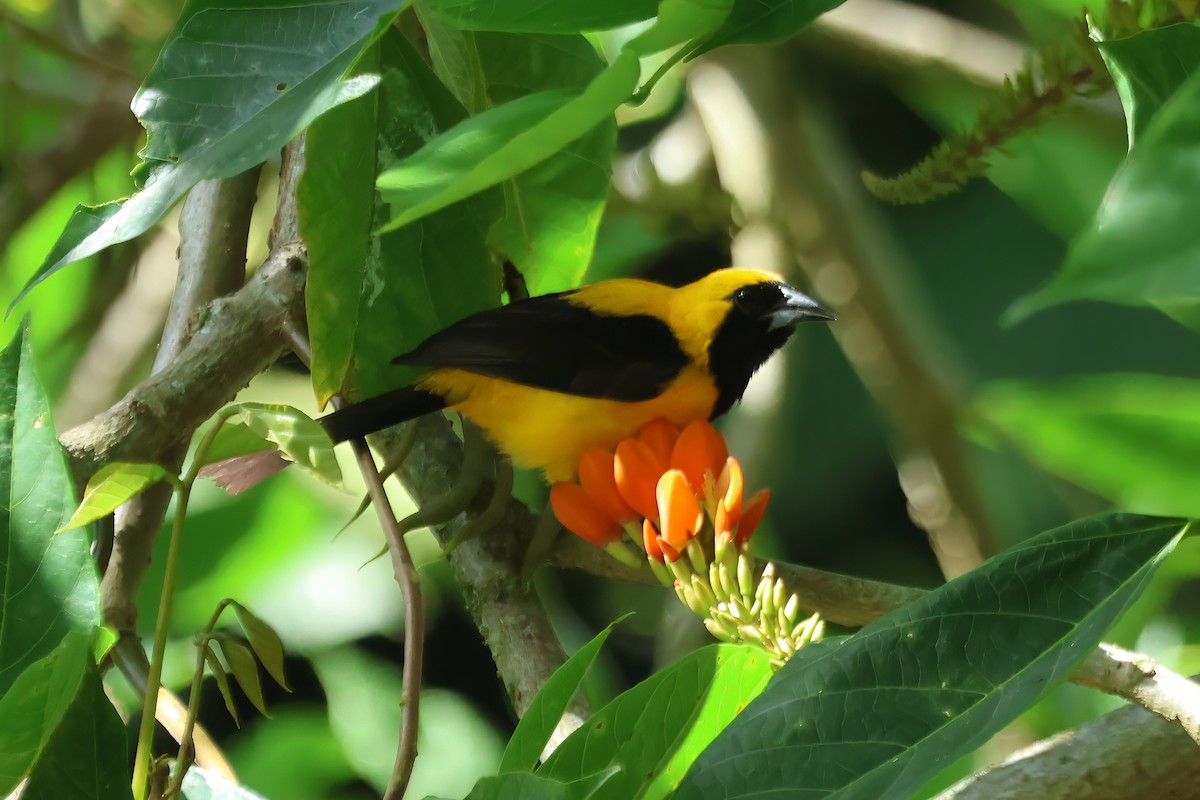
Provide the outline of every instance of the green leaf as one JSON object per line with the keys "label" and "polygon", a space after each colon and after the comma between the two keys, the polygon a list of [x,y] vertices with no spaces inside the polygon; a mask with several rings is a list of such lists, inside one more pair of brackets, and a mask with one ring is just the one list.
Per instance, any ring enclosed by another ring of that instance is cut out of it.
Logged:
{"label": "green leaf", "polygon": [[260,662],[275,681],[284,689],[290,691],[284,672],[285,653],[282,642],[274,629],[240,603],[232,602],[235,613],[251,647]]}
{"label": "green leaf", "polygon": [[663,797],[681,777],[692,760],[766,684],[773,671],[766,653],[760,649],[741,645],[712,645],[693,653],[615,698],[562,743],[537,772],[541,776],[571,781],[617,765],[623,770],[602,786],[595,796],[617,800],[645,796]]}
{"label": "green leaf", "polygon": [[546,682],[520,720],[505,750],[499,769],[501,773],[533,769],[557,725],[577,691],[605,641],[620,620],[616,620],[605,628],[567,660]]}
{"label": "green leaf", "polygon": [[477,0],[424,0],[422,9],[446,26],[471,31],[497,31],[558,34],[604,30],[651,18],[657,13],[658,0],[608,0],[598,3],[544,2],[540,0],[506,0],[506,2],[482,3]]}
{"label": "green leaf", "polygon": [[[610,188],[611,164],[616,142],[616,121],[611,117],[560,152],[503,183],[505,212],[490,228],[487,241],[519,269],[532,296],[577,287],[591,259],[598,228]],[[417,6],[427,35],[435,72],[470,110],[477,111],[546,91],[579,92],[605,68],[592,45],[583,36],[544,36],[497,33],[467,33],[447,29],[436,19],[430,20],[423,5]]]}
{"label": "green leaf", "polygon": [[111,513],[128,500],[167,477],[168,473],[159,464],[141,464],[118,462],[103,467],[89,480],[82,500],[69,521],[59,528],[60,532],[80,527]]}
{"label": "green leaf", "polygon": [[96,670],[89,670],[83,679],[81,688],[47,745],[21,794],[22,800],[119,800],[132,797],[125,725],[105,693],[102,680]]}
{"label": "green leaf", "polygon": [[227,673],[209,644],[205,644],[204,660],[213,676],[216,684],[225,704],[226,708],[236,725],[240,728],[240,721]]}
{"label": "green leaf", "polygon": [[467,796],[466,800],[524,800],[531,797],[540,800],[588,800],[599,797],[601,788],[620,770],[615,767],[599,773],[570,782],[563,782],[525,772],[516,772],[482,778]]}
{"label": "green leaf", "polygon": [[1063,268],[1048,284],[1017,302],[1007,315],[1013,322],[1047,307],[1072,300],[1091,299],[1137,306],[1153,306],[1168,312],[1193,312],[1200,301],[1200,230],[1193,222],[1200,217],[1200,74],[1193,74],[1153,119],[1114,178],[1092,223],[1073,241]]}
{"label": "green leaf", "polygon": [[0,354],[0,553],[6,554],[0,566],[0,663],[0,695],[4,694],[26,667],[50,653],[71,629],[91,634],[99,624],[98,579],[85,530],[78,529],[55,536],[54,532],[68,519],[76,503],[64,454],[57,440],[45,396],[32,364],[27,325]]}
{"label": "green leaf", "polygon": [[238,684],[256,709],[265,716],[270,716],[266,708],[256,660],[250,648],[233,638],[219,634],[214,638],[220,645],[225,661]]}
{"label": "green leaf", "polygon": [[221,775],[193,764],[184,777],[181,788],[187,800],[268,800],[262,796],[242,787]]}
{"label": "green leaf", "polygon": [[694,763],[675,796],[681,800],[719,796],[731,799],[783,795],[828,798],[908,797],[939,770],[985,742],[1064,678],[1085,658],[1116,619],[1145,588],[1156,566],[1181,536],[1181,522],[1120,514],[1084,520],[1041,534],[870,625],[851,637],[819,642],[797,652],[765,690]]}
{"label": "green leaf", "polygon": [[[323,407],[334,394],[341,390],[351,363],[358,320],[358,304],[372,242],[370,228],[375,201],[376,147],[378,93],[372,93],[345,103],[317,119],[307,130],[305,144],[305,169],[297,190],[299,229],[308,249],[309,267],[305,298],[312,352],[311,374],[318,405]],[[361,70],[379,70],[379,44],[372,46],[357,67]]]}
{"label": "green leaf", "polygon": [[614,109],[632,97],[640,77],[640,58],[705,36],[722,24],[732,7],[732,0],[662,0],[655,24],[626,43],[618,56],[579,93],[539,92],[481,112],[433,140],[424,148],[381,174],[376,183],[392,210],[392,219],[382,230],[394,230],[461,199],[506,180],[546,160],[600,124],[611,119]]}
{"label": "green leaf", "polygon": [[1141,32],[1126,38],[1097,42],[1097,47],[1112,76],[1127,119],[1129,145],[1133,145],[1158,110],[1200,65],[1200,29],[1193,24],[1182,23]]}
{"label": "green leaf", "polygon": [[736,0],[724,23],[688,57],[692,57],[722,46],[737,44],[765,44],[785,41],[811,23],[822,14],[842,4],[843,0]]}
{"label": "green leaf", "polygon": [[[296,408],[287,405],[245,402],[224,410],[228,417],[202,462],[208,464],[245,453],[235,452],[237,447],[255,447],[245,452],[256,452],[274,446],[300,469],[334,487],[342,487],[342,474],[333,450],[333,443],[321,425]],[[261,446],[253,446],[253,440],[240,430],[241,426],[247,429],[261,441]]]}
{"label": "green leaf", "polygon": [[[350,385],[364,395],[375,395],[410,380],[414,372],[390,365],[391,358],[413,348],[431,334],[471,314],[498,304],[501,292],[501,273],[486,246],[485,233],[501,212],[498,194],[488,193],[444,209],[400,231],[384,234],[372,241],[361,280],[330,278],[343,281],[344,305],[358,304]],[[381,90],[376,94],[379,137],[377,144],[378,164],[388,165],[419,150],[431,137],[465,119],[465,111],[429,69],[421,57],[398,32],[391,31],[380,41]],[[375,208],[374,226],[386,221],[387,205],[380,199]],[[327,325],[347,325],[344,317],[331,317]]]}
{"label": "green leaf", "polygon": [[50,654],[31,664],[19,675],[7,693],[0,697],[0,796],[7,797],[26,775],[41,756],[49,741],[77,694],[88,666],[90,646],[88,634],[78,631],[70,631]]}
{"label": "green leaf", "polygon": [[1200,408],[1200,381],[1146,374],[1111,374],[1077,377],[1047,385],[1013,381],[998,382],[985,387],[975,402],[974,411],[1044,468],[1112,500],[1123,511],[1170,516],[1200,517]]}
{"label": "green leaf", "polygon": [[129,199],[95,208],[78,207],[51,253],[17,298],[64,266],[145,232],[199,180],[231,177],[275,155],[278,150],[324,111],[370,90],[376,83],[370,76],[340,79],[374,35],[380,18],[402,6],[402,0],[268,0],[248,6],[218,0],[195,0],[188,2],[131,107],[149,134],[134,176],[140,190]]}

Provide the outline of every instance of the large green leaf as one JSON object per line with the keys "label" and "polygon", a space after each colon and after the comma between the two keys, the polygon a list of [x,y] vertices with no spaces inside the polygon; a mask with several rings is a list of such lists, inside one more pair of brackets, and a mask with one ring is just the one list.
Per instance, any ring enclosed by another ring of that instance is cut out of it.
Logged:
{"label": "large green leaf", "polygon": [[1194,73],[1153,118],[1113,180],[1093,221],[1073,242],[1062,270],[1045,286],[1019,301],[1009,313],[1015,320],[1041,309],[1070,300],[1091,299],[1138,306],[1153,306],[1173,314],[1194,311],[1200,300],[1200,229],[1194,222],[1200,215],[1200,73]]}
{"label": "large green leaf", "polygon": [[76,697],[91,658],[91,637],[86,633],[71,630],[52,652],[29,666],[20,674],[7,693],[0,697],[0,796],[7,796],[27,774],[44,752],[51,737]]}
{"label": "large green leaf", "polygon": [[131,775],[125,725],[105,693],[103,683],[95,668],[88,670],[77,695],[47,745],[20,796],[25,800],[120,800],[132,797],[130,786]]}
{"label": "large green leaf", "polygon": [[[616,121],[610,116],[581,138],[567,145],[563,150],[503,183],[505,213],[489,230],[489,242],[521,271],[531,294],[538,295],[577,287],[591,259],[599,223],[609,191],[612,160],[616,142]],[[521,105],[510,101],[554,91],[579,92],[605,68],[592,45],[583,36],[554,36],[499,33],[467,33],[447,29],[433,21],[425,21],[435,72],[474,113],[498,105],[505,108]],[[427,19],[425,5],[417,5],[423,21]]]}
{"label": "large green leaf", "polygon": [[618,56],[579,93],[530,94],[476,115],[428,143],[425,148],[380,175],[377,184],[392,209],[392,219],[383,229],[393,230],[505,180],[549,158],[609,118],[617,106],[631,99],[640,78],[640,57],[699,40],[717,28],[727,18],[733,0],[661,0],[657,22],[625,44]]}
{"label": "large green leaf", "polygon": [[469,31],[497,31],[560,34],[610,29],[656,16],[658,0],[605,0],[601,2],[546,2],[542,0],[508,0],[504,2],[482,3],[477,0],[424,0],[423,5],[428,12],[446,26]]}
{"label": "large green leaf", "polygon": [[1128,139],[1131,147],[1158,110],[1186,80],[1200,63],[1200,28],[1192,24],[1180,24],[1144,31],[1127,38],[1098,42],[1097,46],[1113,78],[1125,112],[1128,128]]}
{"label": "large green leaf", "polygon": [[[375,200],[376,148],[378,95],[374,93],[351,100],[319,118],[308,128],[305,141],[305,170],[297,190],[299,229],[308,249],[309,267],[305,295],[308,326],[312,350],[311,372],[313,385],[320,407],[341,389],[351,364],[358,321],[358,304],[372,242],[371,223]],[[379,70],[378,45],[374,45],[359,64],[360,70]]]}
{"label": "large green leaf", "polygon": [[505,750],[499,769],[501,773],[534,769],[555,728],[578,690],[587,672],[618,620],[606,627],[558,668],[541,689],[519,722]]}
{"label": "large green leaf", "polygon": [[738,645],[712,645],[693,653],[618,696],[563,742],[537,772],[541,776],[573,781],[617,765],[621,770],[599,789],[595,797],[625,800],[636,797],[664,797],[675,786],[691,763],[726,725],[764,688],[773,671],[767,654],[762,649]]}
{"label": "large green leaf", "polygon": [[774,43],[784,41],[797,33],[822,14],[840,5],[845,0],[736,0],[725,22],[690,55],[695,56],[724,45]]}
{"label": "large green leaf", "polygon": [[70,630],[91,633],[99,624],[97,575],[86,532],[82,528],[55,535],[55,531],[68,520],[76,504],[65,456],[56,438],[47,401],[34,370],[27,341],[28,329],[25,325],[11,343],[0,352],[0,594],[0,696],[6,692],[23,669],[52,651]]}
{"label": "large green leaf", "polygon": [[994,383],[982,391],[974,406],[976,412],[1043,467],[1112,500],[1123,511],[1170,516],[1200,517],[1200,396],[1200,381],[1146,374],[1109,374],[1074,378],[1049,385],[1012,381]]}
{"label": "large green leaf", "polygon": [[[372,241],[361,280],[349,279],[338,291],[358,307],[350,383],[360,393],[374,395],[408,381],[413,373],[390,365],[391,358],[414,347],[431,334],[471,314],[499,303],[502,277],[486,246],[486,232],[501,212],[500,199],[496,193],[487,193],[442,210],[402,230],[383,234]],[[462,120],[466,113],[401,35],[391,32],[381,40],[381,88],[377,95],[378,144],[377,163],[384,167],[418,150],[429,138]],[[374,225],[386,221],[387,206],[380,201],[375,208]],[[346,317],[336,317],[329,324],[348,324]]]}
{"label": "large green leaf", "polygon": [[340,79],[374,35],[381,17],[398,9],[404,0],[259,0],[252,4],[229,3],[225,0],[193,0],[187,4],[131,107],[149,133],[135,177],[140,190],[129,199],[96,208],[78,207],[49,256],[27,284],[21,295],[65,265],[146,232],[194,184],[203,179],[231,177],[269,158],[321,113],[374,87],[375,79],[368,76]]}
{"label": "large green leaf", "polygon": [[1114,514],[1083,520],[1039,535],[848,637],[820,642],[803,649],[786,664],[763,693],[698,758],[677,792],[677,798],[796,796],[819,798],[907,797],[941,769],[986,741],[1065,677],[1084,659],[1114,621],[1144,589],[1156,565],[1180,538],[1181,522]]}

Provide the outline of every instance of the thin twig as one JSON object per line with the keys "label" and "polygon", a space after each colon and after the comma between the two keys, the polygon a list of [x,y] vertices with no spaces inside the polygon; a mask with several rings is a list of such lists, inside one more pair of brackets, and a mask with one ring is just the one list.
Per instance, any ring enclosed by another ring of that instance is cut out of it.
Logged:
{"label": "thin twig", "polygon": [[1162,666],[1147,656],[1129,651],[1112,644],[1103,643],[1089,657],[1075,677],[1074,682],[1080,685],[1098,689],[1124,698],[1170,721],[1177,721],[1196,743],[1200,745],[1200,685]]}
{"label": "thin twig", "polygon": [[[395,763],[384,800],[399,800],[406,790],[416,758],[425,632],[425,612],[419,574],[404,538],[404,529],[396,517],[386,493],[377,465],[365,439],[355,439],[350,442],[387,543],[395,576],[404,600],[405,614],[402,710],[400,732]],[[290,343],[297,356],[307,365],[311,365],[312,349],[306,337],[293,322],[287,329]],[[342,395],[335,395],[332,402],[335,409],[347,405]]]}

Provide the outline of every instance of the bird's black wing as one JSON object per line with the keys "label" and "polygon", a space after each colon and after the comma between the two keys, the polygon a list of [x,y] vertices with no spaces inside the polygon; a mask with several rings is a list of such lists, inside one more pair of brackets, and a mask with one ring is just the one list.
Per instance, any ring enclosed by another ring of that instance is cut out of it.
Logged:
{"label": "bird's black wing", "polygon": [[565,293],[526,299],[468,317],[435,334],[413,350],[394,359],[392,363],[435,368],[456,368],[524,385],[580,396],[631,402],[647,400],[659,395],[689,362],[667,323],[651,315],[605,316],[567,301]]}

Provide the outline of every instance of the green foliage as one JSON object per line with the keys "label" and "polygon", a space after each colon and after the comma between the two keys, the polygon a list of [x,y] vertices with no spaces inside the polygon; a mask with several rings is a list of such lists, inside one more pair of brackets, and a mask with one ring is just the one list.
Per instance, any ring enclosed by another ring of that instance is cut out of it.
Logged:
{"label": "green foliage", "polygon": [[985,387],[974,405],[979,416],[1042,466],[1113,501],[1116,506],[1127,511],[1167,516],[1200,517],[1200,497],[1194,489],[1200,474],[1193,454],[1200,451],[1200,381],[1155,375],[1118,374],[1085,376],[1049,385],[1020,382],[1001,382]]}
{"label": "green foliage", "polygon": [[1010,317],[1017,320],[1048,306],[1072,300],[1092,299],[1124,304],[1156,307],[1174,314],[1191,314],[1200,300],[1200,278],[1197,274],[1197,244],[1192,223],[1198,213],[1197,200],[1200,195],[1200,174],[1192,167],[1200,149],[1200,74],[1194,72],[1155,116],[1137,141],[1112,183],[1092,223],[1073,241],[1064,267],[1047,285],[1015,304]]}
{"label": "green foliage", "polygon": [[728,16],[722,24],[689,53],[690,58],[726,45],[775,43],[784,41],[811,23],[822,14],[839,6],[845,0],[735,0]]}
{"label": "green foliage", "polygon": [[536,0],[515,0],[511,2],[484,4],[471,0],[421,0],[425,13],[441,24],[466,31],[505,31],[510,32],[560,34],[609,29],[651,18],[657,13],[658,0],[615,0],[603,3],[547,3]]}
{"label": "green foliage", "polygon": [[467,800],[518,800],[533,797],[549,800],[590,800],[599,796],[606,783],[619,770],[615,767],[598,774],[570,782],[563,782],[524,772],[504,774],[481,779],[467,796]]}
{"label": "green foliage", "polygon": [[194,0],[187,5],[133,102],[133,109],[149,134],[134,176],[139,191],[130,198],[93,208],[78,207],[47,259],[28,282],[21,295],[64,266],[145,232],[199,180],[234,176],[272,156],[323,111],[371,90],[375,81],[365,76],[344,81],[340,78],[377,32],[377,22],[397,9],[400,0],[270,2],[244,9],[214,0]]}
{"label": "green foliage", "polygon": [[83,800],[118,800],[131,797],[126,736],[124,723],[107,697],[99,673],[92,667],[84,676],[78,694],[46,745],[20,796],[29,800],[61,800],[68,798]]}
{"label": "green foliage", "polygon": [[990,562],[869,625],[851,637],[823,641],[799,651],[759,697],[714,742],[696,762],[675,795],[680,799],[709,797],[747,798],[785,789],[831,798],[877,798],[885,795],[908,796],[953,760],[988,740],[1075,668],[1144,588],[1155,567],[1180,538],[1181,522],[1118,515],[1085,520],[1045,533],[994,558]]}
{"label": "green foliage", "polygon": [[264,797],[246,789],[218,774],[193,765],[188,771],[183,781],[182,787],[186,800],[267,800]]}
{"label": "green foliage", "polygon": [[583,682],[584,677],[599,653],[602,646],[620,619],[607,626],[563,664],[544,685],[521,719],[506,748],[499,769],[501,773],[533,769],[563,714]]}
{"label": "green foliage", "polygon": [[342,487],[342,472],[333,451],[333,443],[320,424],[296,408],[287,405],[250,402],[244,402],[224,409],[219,417],[224,423],[201,460],[202,465],[273,447],[304,472],[336,488]]}
{"label": "green foliage", "polygon": [[701,751],[761,691],[773,673],[769,655],[761,649],[738,645],[711,645],[694,652],[613,699],[562,743],[536,773],[541,776],[569,781],[591,776],[616,765],[622,769],[597,790],[596,798],[664,797],[672,790]]}
{"label": "green foliage", "polygon": [[158,464],[138,464],[115,462],[102,468],[89,480],[84,492],[84,496],[71,518],[56,532],[62,532],[83,526],[114,512],[117,508],[131,498],[168,477],[166,470]]}
{"label": "green foliage", "polygon": [[1126,38],[1097,42],[1097,46],[1111,74],[1127,118],[1129,145],[1133,146],[1160,107],[1173,95],[1200,63],[1200,29],[1193,24],[1177,24],[1163,28],[1144,31]]}
{"label": "green foliage", "polygon": [[0,509],[0,553],[6,554],[0,566],[0,618],[21,623],[0,625],[0,697],[5,694],[25,669],[50,653],[70,630],[91,634],[99,623],[97,571],[89,552],[88,536],[82,528],[55,536],[55,532],[68,518],[75,504],[67,465],[50,419],[49,405],[35,373],[28,344],[28,330],[26,326],[0,353],[0,497],[7,499]]}

